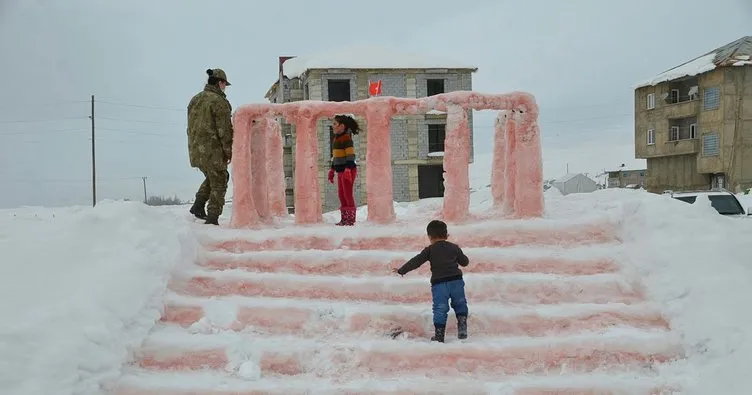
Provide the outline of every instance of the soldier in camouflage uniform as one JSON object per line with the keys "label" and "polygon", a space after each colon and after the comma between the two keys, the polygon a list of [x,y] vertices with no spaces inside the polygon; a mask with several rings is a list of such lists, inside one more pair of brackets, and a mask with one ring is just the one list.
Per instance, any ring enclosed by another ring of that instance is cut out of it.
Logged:
{"label": "soldier in camouflage uniform", "polygon": [[231,161],[232,155],[233,130],[231,118],[232,108],[224,92],[226,86],[230,86],[224,71],[220,69],[210,69],[206,71],[209,77],[203,91],[195,95],[191,100],[187,108],[188,123],[187,132],[190,163],[193,168],[198,168],[206,177],[196,194],[194,204],[189,211],[200,219],[205,219],[206,224],[218,225],[218,219],[223,210],[229,177],[228,166]]}

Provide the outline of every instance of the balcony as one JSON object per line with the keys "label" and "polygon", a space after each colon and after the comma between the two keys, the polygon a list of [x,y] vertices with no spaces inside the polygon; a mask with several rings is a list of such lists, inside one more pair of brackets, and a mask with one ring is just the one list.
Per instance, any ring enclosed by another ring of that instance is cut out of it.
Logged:
{"label": "balcony", "polygon": [[701,109],[700,100],[695,98],[690,100],[678,101],[674,103],[667,103],[663,108],[665,118],[671,119],[675,119],[691,117],[696,117],[700,113]]}
{"label": "balcony", "polygon": [[667,141],[662,144],[653,146],[652,152],[647,152],[646,158],[647,158],[693,154],[699,153],[700,146],[699,139],[684,139],[680,140]]}

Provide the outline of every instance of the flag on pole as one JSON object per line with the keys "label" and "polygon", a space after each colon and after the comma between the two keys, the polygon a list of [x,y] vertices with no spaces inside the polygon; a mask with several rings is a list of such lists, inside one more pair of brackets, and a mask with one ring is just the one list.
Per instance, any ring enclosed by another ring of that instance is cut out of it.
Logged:
{"label": "flag on pole", "polygon": [[369,80],[369,94],[371,97],[380,95],[382,91],[382,80],[372,81]]}

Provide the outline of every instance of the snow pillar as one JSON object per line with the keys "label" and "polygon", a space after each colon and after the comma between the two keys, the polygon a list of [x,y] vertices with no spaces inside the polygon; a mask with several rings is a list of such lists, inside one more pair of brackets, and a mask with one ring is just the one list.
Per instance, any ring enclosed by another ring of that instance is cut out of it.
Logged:
{"label": "snow pillar", "polygon": [[494,148],[493,155],[493,159],[491,171],[491,188],[494,208],[499,210],[504,211],[504,207],[506,160],[506,129],[507,119],[509,115],[508,111],[504,110],[499,112],[495,121]]}
{"label": "snow pillar", "polygon": [[251,136],[252,132],[251,123],[251,119],[247,116],[234,116],[233,121],[234,137],[232,153],[233,209],[230,223],[230,227],[235,228],[245,228],[257,226],[260,222],[251,191],[251,186],[253,182],[251,167]]}
{"label": "snow pillar", "polygon": [[278,122],[271,118],[265,118],[265,132],[268,140],[267,151],[267,159],[266,164],[268,180],[268,190],[269,212],[271,216],[281,217],[288,215],[286,200],[286,184],[284,172],[283,153],[283,139],[280,130],[280,126]]}
{"label": "snow pillar", "polygon": [[368,212],[368,220],[378,223],[389,223],[394,221],[396,217],[393,204],[393,194],[390,127],[392,112],[392,107],[389,101],[373,99],[366,107],[367,137],[366,170],[366,180]]}
{"label": "snow pillar", "polygon": [[447,130],[444,153],[445,189],[443,204],[444,219],[451,222],[461,222],[467,218],[469,210],[469,156],[470,146],[467,114],[464,108],[455,105],[447,106]]}
{"label": "snow pillar", "polygon": [[251,179],[252,183],[251,192],[254,204],[259,217],[264,222],[270,219],[268,201],[267,149],[266,148],[267,144],[266,119],[259,119],[252,123],[251,146],[251,171],[252,175]]}
{"label": "snow pillar", "polygon": [[505,163],[504,172],[504,181],[502,206],[501,207],[503,212],[509,214],[513,212],[515,206],[517,178],[517,170],[518,162],[516,152],[516,136],[517,124],[514,115],[514,110],[508,113],[505,130],[504,159]]}
{"label": "snow pillar", "polygon": [[309,111],[301,110],[295,118],[296,134],[295,158],[296,162],[295,171],[295,224],[310,224],[322,222],[321,207],[319,190],[318,169],[317,159],[318,155],[318,143],[316,127],[317,117]]}
{"label": "snow pillar", "polygon": [[515,192],[514,209],[515,217],[520,218],[539,217],[543,215],[544,207],[543,186],[542,155],[539,129],[535,118],[529,117],[524,113],[517,113],[517,117],[522,118],[516,130],[516,145],[515,149],[516,165],[516,181],[513,186]]}

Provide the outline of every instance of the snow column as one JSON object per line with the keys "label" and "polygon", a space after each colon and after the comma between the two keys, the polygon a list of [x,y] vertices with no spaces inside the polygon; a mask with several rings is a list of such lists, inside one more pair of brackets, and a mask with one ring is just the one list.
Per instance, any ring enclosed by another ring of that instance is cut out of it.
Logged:
{"label": "snow column", "polygon": [[543,215],[544,208],[542,162],[542,155],[539,130],[535,114],[518,111],[513,115],[520,120],[514,120],[517,125],[515,154],[516,160],[516,181],[513,186],[515,190],[514,213],[517,218],[539,217]]}
{"label": "snow column", "polygon": [[503,212],[508,210],[508,206],[504,206],[506,159],[506,138],[505,136],[507,119],[510,111],[504,110],[499,112],[495,121],[494,148],[493,155],[493,159],[491,171],[491,188],[494,208]]}
{"label": "snow column", "polygon": [[368,220],[378,223],[389,223],[394,221],[396,217],[393,204],[393,185],[392,178],[390,130],[391,118],[393,112],[391,101],[371,99],[366,106],[367,138],[366,163],[366,178],[368,213]]}
{"label": "snow column", "polygon": [[267,144],[266,119],[259,119],[252,123],[251,145],[250,149],[251,153],[251,193],[256,210],[260,219],[264,222],[270,219],[268,201],[267,149],[266,148]]}
{"label": "snow column", "polygon": [[469,156],[470,146],[467,113],[463,107],[455,105],[447,105],[447,130],[444,153],[445,189],[443,205],[444,219],[451,222],[461,222],[467,218],[469,210]]}
{"label": "snow column", "polygon": [[293,119],[296,126],[295,179],[295,224],[310,224],[322,222],[317,163],[318,151],[316,128],[317,116],[302,104],[300,110]]}
{"label": "snow column", "polygon": [[517,113],[513,110],[508,112],[507,117],[504,140],[505,140],[504,149],[504,181],[502,207],[502,211],[507,214],[512,214],[515,206],[517,178],[517,172],[518,160],[516,150],[516,137],[517,123],[515,115]]}
{"label": "snow column", "polygon": [[234,134],[232,152],[233,209],[230,223],[230,227],[235,228],[245,228],[257,226],[260,221],[254,203],[251,191],[252,180],[251,163],[251,119],[247,116],[237,114],[233,118],[233,124]]}
{"label": "snow column", "polygon": [[283,153],[283,139],[281,135],[279,122],[271,118],[265,118],[265,129],[267,141],[267,159],[266,163],[268,182],[268,198],[270,215],[278,217],[285,216],[288,214],[286,202],[286,185],[284,172]]}

